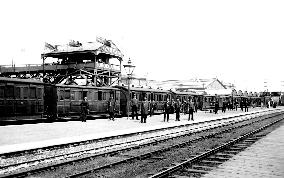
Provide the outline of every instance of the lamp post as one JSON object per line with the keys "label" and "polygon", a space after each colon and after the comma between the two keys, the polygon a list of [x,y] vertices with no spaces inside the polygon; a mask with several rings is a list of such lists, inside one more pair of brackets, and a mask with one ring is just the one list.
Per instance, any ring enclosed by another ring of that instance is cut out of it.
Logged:
{"label": "lamp post", "polygon": [[128,82],[128,95],[129,101],[127,101],[127,120],[129,117],[129,103],[131,99],[130,92],[130,84],[131,76],[134,70],[134,68],[137,66],[132,65],[132,63],[130,59],[130,57],[127,63],[128,64],[123,65],[126,71]]}

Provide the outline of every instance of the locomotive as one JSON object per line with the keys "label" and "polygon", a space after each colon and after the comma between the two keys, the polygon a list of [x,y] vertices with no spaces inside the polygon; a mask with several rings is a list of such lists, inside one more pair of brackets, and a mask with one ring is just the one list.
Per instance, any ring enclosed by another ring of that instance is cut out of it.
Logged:
{"label": "locomotive", "polygon": [[218,101],[221,108],[222,103],[235,100],[240,103],[242,99],[247,99],[251,105],[252,103],[259,107],[261,102],[266,102],[268,96],[262,97],[249,97],[225,95],[224,96],[216,95],[203,95],[192,92],[184,92],[146,88],[140,88],[130,87],[128,92],[128,88],[124,86],[106,87],[82,86],[76,85],[49,84],[33,79],[21,79],[0,77],[0,122],[4,120],[14,120],[29,119],[33,118],[40,119],[46,118],[51,119],[56,119],[64,117],[70,117],[75,116],[77,119],[80,114],[81,109],[80,105],[84,97],[88,98],[90,113],[90,115],[102,115],[107,116],[108,106],[108,101],[111,95],[115,100],[115,110],[117,115],[122,116],[126,116],[130,109],[128,104],[135,94],[137,97],[139,104],[146,95],[148,101],[152,101],[155,102],[155,113],[163,113],[163,105],[167,99],[174,102],[178,97],[182,103],[186,103],[189,99],[193,99],[196,104],[197,109],[203,110],[212,109],[214,102]]}

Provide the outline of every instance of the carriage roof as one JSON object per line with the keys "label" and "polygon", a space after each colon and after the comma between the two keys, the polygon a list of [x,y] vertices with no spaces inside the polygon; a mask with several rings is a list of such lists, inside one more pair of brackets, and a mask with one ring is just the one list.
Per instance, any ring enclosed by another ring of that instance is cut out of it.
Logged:
{"label": "carriage roof", "polygon": [[172,93],[179,95],[189,95],[200,96],[202,95],[194,92],[184,92],[176,91],[172,91]]}
{"label": "carriage roof", "polygon": [[[166,90],[152,89],[146,88],[142,88],[130,87],[130,91],[134,91],[147,92],[162,93],[168,93],[170,92]],[[125,90],[128,90],[128,88],[124,86],[116,86],[117,88]]]}
{"label": "carriage roof", "polygon": [[44,84],[43,82],[38,80],[32,79],[26,79],[14,78],[0,77],[0,82],[10,82],[19,83],[23,83],[38,84]]}
{"label": "carriage roof", "polygon": [[90,86],[76,85],[69,85],[59,84],[54,85],[58,87],[70,88],[74,88],[87,89],[91,89],[106,90],[118,90],[117,88],[113,87],[100,87]]}

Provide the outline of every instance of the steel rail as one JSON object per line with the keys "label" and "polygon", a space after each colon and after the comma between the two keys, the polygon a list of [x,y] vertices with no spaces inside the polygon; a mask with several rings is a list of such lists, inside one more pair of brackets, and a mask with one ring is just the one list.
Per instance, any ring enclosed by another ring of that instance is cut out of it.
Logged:
{"label": "steel rail", "polygon": [[[139,159],[139,160],[144,159],[150,157],[155,154],[167,151],[173,148],[179,148],[190,143],[202,140],[212,137],[213,137],[219,134],[230,131],[237,128],[252,124],[260,121],[257,121],[243,125],[227,129],[223,131],[213,134],[208,134],[210,135],[200,137],[186,142],[184,142],[169,146],[170,147],[163,148],[145,153],[127,158],[108,164],[98,167],[94,168],[84,171],[67,176],[71,178],[81,176],[88,174],[104,169],[109,168],[116,165],[128,162],[132,160]],[[262,120],[270,118],[276,116],[269,116],[263,119]],[[274,113],[273,113],[271,114],[276,114]]]}
{"label": "steel rail", "polygon": [[[255,134],[273,125],[278,122],[282,121],[284,118],[283,116],[282,118],[275,121],[264,126],[246,134],[239,137],[222,145],[210,150],[203,153],[188,160],[160,172],[149,177],[152,178],[160,178],[168,176],[174,172],[175,172],[181,169],[186,166],[191,165],[196,162],[201,160],[216,153],[229,147],[249,137],[250,136]],[[281,115],[283,114],[278,114]]]}

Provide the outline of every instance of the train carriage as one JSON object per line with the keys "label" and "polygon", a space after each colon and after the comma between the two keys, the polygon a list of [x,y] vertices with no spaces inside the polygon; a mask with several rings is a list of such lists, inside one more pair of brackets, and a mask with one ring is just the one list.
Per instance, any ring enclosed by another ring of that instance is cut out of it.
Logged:
{"label": "train carriage", "polygon": [[37,118],[41,118],[44,110],[43,108],[44,106],[44,85],[41,81],[29,79],[20,79],[0,77],[0,120],[13,120],[30,119],[35,117]]}
{"label": "train carriage", "polygon": [[202,106],[202,110],[212,110],[214,109],[214,105],[216,100],[216,96],[214,95],[204,95],[203,98]]}
{"label": "train carriage", "polygon": [[256,96],[252,96],[249,98],[250,102],[250,106],[255,107],[260,107],[261,105],[261,97]]}
{"label": "train carriage", "polygon": [[[135,94],[138,100],[138,102],[139,106],[142,100],[143,102],[144,97],[146,96],[148,101],[154,101],[156,107],[155,109],[155,113],[159,113],[163,112],[163,106],[168,97],[171,101],[172,97],[170,92],[166,90],[150,89],[144,88],[140,88],[130,87],[130,97],[129,99],[128,89],[127,87],[121,86],[116,86],[116,88],[120,89],[121,93],[120,95],[121,111],[124,116],[128,115],[127,114],[127,102],[130,103],[130,98],[132,99],[134,95]],[[131,109],[129,104],[129,112],[131,112]]]}
{"label": "train carriage", "polygon": [[279,105],[280,101],[281,92],[271,92],[271,99],[273,102],[274,103],[277,105]]}
{"label": "train carriage", "polygon": [[51,92],[55,93],[46,97],[46,100],[51,102],[46,103],[47,112],[50,116],[55,117],[70,116],[75,115],[79,115],[81,111],[81,107],[80,105],[85,97],[89,98],[88,99],[90,114],[107,114],[108,110],[108,102],[111,95],[115,97],[115,109],[119,115],[120,113],[120,93],[117,88],[109,87],[94,87],[90,86],[68,85],[62,85],[59,84],[47,87],[46,88],[46,93]]}
{"label": "train carriage", "polygon": [[231,101],[232,99],[231,95],[204,95],[203,97],[202,110],[209,110],[213,111],[215,108],[215,104],[217,100],[219,108],[217,109],[221,109],[223,107],[224,103],[227,103],[227,108],[228,106],[228,105]]}
{"label": "train carriage", "polygon": [[202,109],[203,97],[202,95],[192,92],[188,91],[188,92],[175,91],[171,91],[173,100],[176,101],[176,99],[179,99],[183,104],[184,108],[183,109],[184,111],[188,109],[185,108],[187,102],[189,102],[187,101],[193,99],[193,100],[196,104],[197,109]]}

